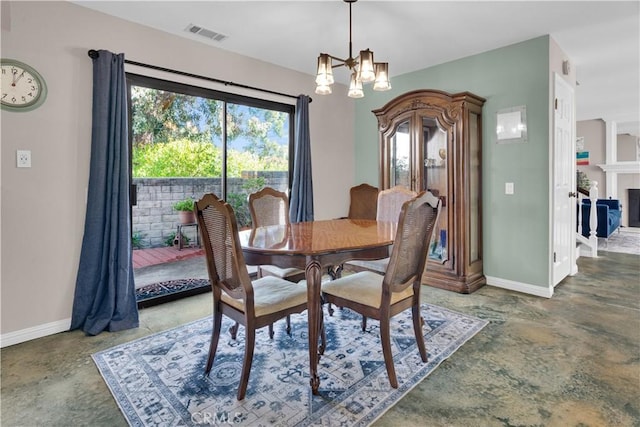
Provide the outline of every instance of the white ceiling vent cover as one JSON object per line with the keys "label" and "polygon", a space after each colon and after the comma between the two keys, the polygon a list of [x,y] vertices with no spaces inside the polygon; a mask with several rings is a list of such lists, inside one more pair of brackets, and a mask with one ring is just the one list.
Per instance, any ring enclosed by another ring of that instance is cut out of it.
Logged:
{"label": "white ceiling vent cover", "polygon": [[193,24],[189,24],[185,30],[185,31],[205,37],[218,42],[221,42],[227,38],[228,36]]}

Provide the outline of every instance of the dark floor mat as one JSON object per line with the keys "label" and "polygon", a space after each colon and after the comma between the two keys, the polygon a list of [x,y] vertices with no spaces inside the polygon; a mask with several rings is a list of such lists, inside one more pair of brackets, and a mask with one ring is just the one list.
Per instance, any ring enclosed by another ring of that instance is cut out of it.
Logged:
{"label": "dark floor mat", "polygon": [[208,279],[178,279],[150,284],[136,289],[136,299],[138,304],[138,308],[143,308],[159,304],[177,299],[202,293],[210,291],[211,289]]}

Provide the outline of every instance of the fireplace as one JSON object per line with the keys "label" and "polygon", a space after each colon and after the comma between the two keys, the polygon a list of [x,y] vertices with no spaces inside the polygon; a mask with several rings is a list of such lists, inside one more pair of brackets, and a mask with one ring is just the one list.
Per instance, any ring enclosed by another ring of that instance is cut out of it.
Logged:
{"label": "fireplace", "polygon": [[628,206],[627,210],[628,220],[628,227],[640,227],[640,189],[628,189]]}

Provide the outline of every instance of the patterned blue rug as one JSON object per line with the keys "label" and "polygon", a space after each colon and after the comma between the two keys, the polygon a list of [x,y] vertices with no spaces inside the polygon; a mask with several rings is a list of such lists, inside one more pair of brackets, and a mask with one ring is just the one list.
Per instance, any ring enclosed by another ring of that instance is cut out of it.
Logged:
{"label": "patterned blue rug", "polygon": [[306,312],[292,316],[292,335],[286,335],[284,320],[274,324],[276,333],[273,340],[268,339],[267,327],[257,331],[255,352],[246,398],[242,401],[236,400],[244,347],[243,327],[239,331],[237,341],[232,340],[227,332],[232,323],[225,317],[222,326],[222,334],[213,368],[209,376],[203,375],[210,339],[212,321],[210,317],[96,353],[92,357],[129,424],[133,426],[177,426],[226,424],[247,426],[370,425],[486,325],[487,321],[429,304],[423,304],[421,310],[425,321],[424,332],[429,362],[422,363],[415,342],[409,309],[394,317],[392,324],[392,346],[399,385],[398,389],[390,388],[379,339],[379,322],[369,319],[366,333],[361,332],[360,316],[346,309],[336,309],[333,318],[324,313],[328,343],[319,365],[320,395],[312,395],[309,383],[309,374]]}

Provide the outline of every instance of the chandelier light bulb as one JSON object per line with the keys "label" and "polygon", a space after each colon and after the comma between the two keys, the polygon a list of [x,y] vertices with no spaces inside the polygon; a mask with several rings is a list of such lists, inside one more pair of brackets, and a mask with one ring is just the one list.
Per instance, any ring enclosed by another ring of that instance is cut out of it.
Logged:
{"label": "chandelier light bulb", "polygon": [[333,78],[331,59],[328,54],[320,54],[318,58],[317,74],[315,82],[319,85],[327,86],[334,83],[334,76]]}
{"label": "chandelier light bulb", "polygon": [[332,92],[331,86],[327,85],[317,85],[315,92],[316,94],[325,95],[331,94]]}
{"label": "chandelier light bulb", "polygon": [[374,90],[379,91],[386,91],[391,89],[391,85],[389,80],[388,71],[388,63],[375,63],[375,81],[373,87]]}
{"label": "chandelier light bulb", "polygon": [[360,61],[358,73],[359,80],[363,83],[367,83],[375,81],[374,63],[373,58],[373,52],[368,49],[360,52]]}
{"label": "chandelier light bulb", "polygon": [[364,95],[363,90],[362,83],[357,77],[356,73],[352,73],[350,83],[348,94],[349,97],[354,98],[362,98]]}

